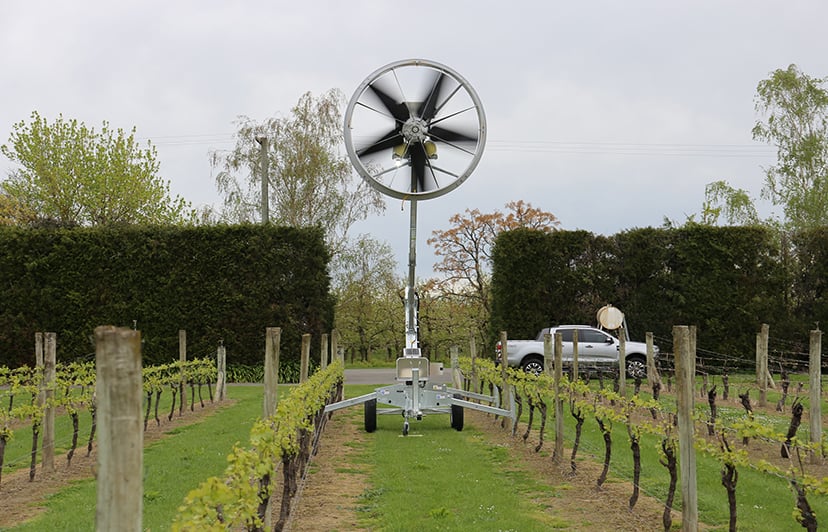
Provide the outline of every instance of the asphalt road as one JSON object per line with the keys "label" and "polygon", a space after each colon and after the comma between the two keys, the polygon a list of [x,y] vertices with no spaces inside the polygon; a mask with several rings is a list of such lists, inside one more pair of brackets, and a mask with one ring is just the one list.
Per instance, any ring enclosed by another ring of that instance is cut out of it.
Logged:
{"label": "asphalt road", "polygon": [[[345,369],[345,384],[373,384],[382,385],[395,384],[396,371],[395,368],[373,368],[369,369]],[[450,372],[447,368],[442,371],[442,376],[437,366],[432,365],[431,373],[429,380],[438,383],[451,383],[451,378]]]}

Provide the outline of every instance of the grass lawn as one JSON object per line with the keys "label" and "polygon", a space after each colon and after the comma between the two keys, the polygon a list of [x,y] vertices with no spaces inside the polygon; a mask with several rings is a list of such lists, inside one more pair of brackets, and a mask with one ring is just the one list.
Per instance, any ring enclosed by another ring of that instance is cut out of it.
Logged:
{"label": "grass lawn", "polygon": [[[365,515],[366,528],[386,531],[475,530],[547,530],[566,527],[564,523],[544,512],[542,507],[530,501],[533,495],[549,491],[548,487],[541,484],[516,461],[512,460],[507,449],[488,442],[482,433],[469,425],[461,432],[451,429],[448,415],[428,415],[421,421],[412,421],[409,436],[402,437],[402,417],[397,415],[379,415],[376,432],[371,435],[363,457],[370,465],[372,487],[363,494],[361,511]],[[348,386],[348,396],[372,391],[373,387]]]}
{"label": "grass lawn", "polygon": [[[186,494],[206,478],[222,474],[226,466],[226,458],[236,441],[244,445],[248,442],[250,427],[262,410],[262,385],[240,386],[228,385],[228,397],[237,401],[233,405],[221,408],[204,422],[171,430],[165,438],[151,444],[144,451],[144,479],[143,524],[145,530],[167,530]],[[96,484],[94,480],[83,480],[49,498],[46,512],[33,520],[11,530],[20,531],[40,531],[44,530],[67,531],[95,530]]]}

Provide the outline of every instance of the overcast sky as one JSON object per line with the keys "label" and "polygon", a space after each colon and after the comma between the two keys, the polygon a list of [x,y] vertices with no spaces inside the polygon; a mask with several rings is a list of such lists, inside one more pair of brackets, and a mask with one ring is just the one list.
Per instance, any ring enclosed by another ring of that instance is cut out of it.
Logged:
{"label": "overcast sky", "polygon": [[[286,114],[303,93],[339,88],[349,97],[370,72],[401,59],[426,58],[452,67],[472,84],[484,105],[488,123],[488,143],[478,168],[457,191],[419,204],[418,277],[429,277],[434,257],[425,242],[433,230],[448,228],[448,217],[469,207],[490,213],[519,198],[558,216],[562,227],[609,235],[631,228],[662,225],[665,217],[680,223],[701,208],[705,185],[721,178],[759,198],[764,167],[775,162],[775,149],[751,140],[756,85],[772,71],[794,63],[812,77],[828,77],[828,1],[685,1],[515,2],[451,1],[385,2],[365,0],[284,2],[179,1],[84,1],[0,0],[0,143],[7,143],[13,123],[28,119],[34,110],[51,121],[60,114],[98,128],[103,120],[152,140],[158,150],[162,177],[170,182],[172,191],[197,205],[220,203],[208,157],[209,151],[233,148],[234,119],[241,114],[257,119]],[[392,245],[402,274],[407,260],[408,209],[389,197],[386,214],[368,219],[358,229]],[[5,177],[13,165],[0,155],[0,174]]]}

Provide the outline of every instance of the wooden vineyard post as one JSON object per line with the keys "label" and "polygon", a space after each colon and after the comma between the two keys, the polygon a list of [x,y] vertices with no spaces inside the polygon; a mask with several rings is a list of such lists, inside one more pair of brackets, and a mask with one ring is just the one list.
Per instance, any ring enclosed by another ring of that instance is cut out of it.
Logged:
{"label": "wooden vineyard post", "polygon": [[573,329],[572,334],[572,346],[573,350],[572,371],[572,382],[577,382],[579,374],[579,365],[578,360],[579,352],[579,338],[578,329]]}
{"label": "wooden vineyard post", "polygon": [[762,324],[761,329],[756,338],[756,365],[757,385],[759,389],[759,406],[765,407],[767,402],[766,398],[768,383],[768,354],[769,324]]}
{"label": "wooden vineyard post", "polygon": [[501,331],[500,335],[501,349],[501,375],[504,385],[504,387],[507,380],[508,354],[507,341],[508,340],[506,331]]}
{"label": "wooden vineyard post", "polygon": [[[44,363],[43,340],[43,332],[35,332],[35,360],[36,368],[43,370]],[[43,408],[44,398],[44,391],[41,385],[38,396],[37,403],[40,408]]]}
{"label": "wooden vineyard post", "polygon": [[[43,337],[43,332],[35,332],[35,366],[42,376],[44,372],[44,360]],[[40,380],[38,394],[36,400],[36,406],[41,412],[45,407],[45,378]]]}
{"label": "wooden vineyard post", "polygon": [[563,344],[562,333],[558,332],[555,334],[554,351],[555,360],[554,365],[554,385],[555,395],[554,400],[555,422],[555,447],[553,457],[555,461],[562,462],[564,450],[564,437],[563,430],[564,426],[563,417],[563,401],[561,397],[562,363]]}
{"label": "wooden vineyard post", "polygon": [[622,398],[626,398],[626,330],[622,327],[618,329],[619,349],[619,379],[618,377],[619,388],[618,393]]}
{"label": "wooden vineyard post", "polygon": [[179,411],[181,412],[186,408],[187,404],[186,383],[185,370],[184,370],[187,359],[187,347],[186,330],[178,330],[179,340],[179,360],[181,364],[181,377],[179,389]]}
{"label": "wooden vineyard post", "polygon": [[143,425],[141,412],[142,398],[141,336],[138,331],[110,326],[103,326],[95,328],[96,352],[96,393],[98,401],[97,420],[98,434],[96,531],[133,531],[138,532],[142,531],[143,469]]}
{"label": "wooden vineyard post", "polygon": [[543,365],[545,374],[551,378],[554,374],[554,347],[552,334],[545,332],[543,338],[543,350],[544,360]]}
{"label": "wooden vineyard post", "polygon": [[452,382],[452,386],[457,389],[462,389],[462,377],[459,365],[459,347],[453,344],[450,348],[450,358]]}
{"label": "wooden vineyard post", "polygon": [[322,370],[326,369],[328,365],[328,350],[329,338],[327,333],[323,333],[321,337],[321,357],[320,355],[321,366],[320,366]]}
{"label": "wooden vineyard post", "polygon": [[[275,415],[278,403],[278,391],[280,356],[280,344],[281,328],[277,327],[268,327],[266,330],[264,373],[264,394],[263,417],[268,419]],[[269,497],[266,505],[264,525],[266,530],[272,530],[272,497]]]}
{"label": "wooden vineyard post", "polygon": [[222,344],[217,347],[217,372],[216,393],[218,401],[223,401],[226,397],[226,349]]}
{"label": "wooden vineyard post", "polygon": [[660,376],[656,367],[654,355],[654,340],[652,332],[647,332],[645,336],[646,346],[647,368],[647,375],[652,389],[656,383],[660,383]]}
{"label": "wooden vineyard post", "polygon": [[694,445],[694,423],[693,418],[694,396],[695,352],[691,350],[690,329],[686,326],[673,326],[673,341],[675,352],[675,367],[677,390],[678,427],[682,502],[682,532],[696,532],[698,528],[698,512],[696,484],[696,459]]}
{"label": "wooden vineyard post", "polygon": [[508,400],[508,385],[507,374],[508,360],[507,335],[506,331],[501,331],[500,335],[501,349],[501,368],[502,388],[502,392],[500,395],[499,407],[503,409],[509,409]]}
{"label": "wooden vineyard post", "polygon": [[263,417],[268,418],[275,414],[278,401],[278,395],[277,390],[279,379],[280,336],[281,334],[281,329],[277,327],[267,327],[266,332],[265,357],[264,367],[265,371],[264,378],[264,398]]}
{"label": "wooden vineyard post", "polygon": [[818,446],[820,453],[811,453],[810,458],[811,463],[820,463],[822,459],[822,426],[821,403],[821,343],[822,333],[819,329],[810,331],[809,360],[809,392],[810,406],[809,410],[810,430],[810,442]]}
{"label": "wooden vineyard post", "polygon": [[338,361],[344,365],[344,355],[340,352],[339,341],[339,333],[337,329],[332,329],[330,338],[331,342],[331,359],[332,361],[335,355]]}
{"label": "wooden vineyard post", "polygon": [[300,384],[306,382],[308,378],[311,334],[302,334],[301,345],[301,352],[300,375]]}
{"label": "wooden vineyard post", "polygon": [[471,364],[471,391],[479,394],[479,386],[477,372],[477,362],[476,360],[477,356],[476,341],[474,332],[472,329],[469,336],[469,344]]}
{"label": "wooden vineyard post", "polygon": [[56,373],[56,333],[47,331],[44,335],[44,356],[42,388],[44,392],[43,398],[45,406],[44,411],[42,435],[43,439],[42,446],[42,470],[52,473],[55,469],[54,459],[55,451],[55,409],[54,405]]}

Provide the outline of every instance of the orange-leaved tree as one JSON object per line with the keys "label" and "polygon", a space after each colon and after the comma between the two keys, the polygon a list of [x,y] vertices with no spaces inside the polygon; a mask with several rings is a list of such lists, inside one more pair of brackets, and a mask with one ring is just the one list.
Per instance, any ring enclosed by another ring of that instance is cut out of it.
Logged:
{"label": "orange-leaved tree", "polygon": [[427,243],[433,247],[439,260],[434,266],[434,270],[443,276],[438,285],[443,297],[463,302],[476,325],[478,340],[485,338],[490,312],[491,255],[495,239],[500,232],[520,228],[528,228],[546,232],[557,230],[560,223],[555,215],[534,207],[529,203],[519,200],[505,204],[506,212],[481,213],[478,209],[466,209],[464,213],[453,215],[449,220],[451,227],[445,230],[435,230]]}

